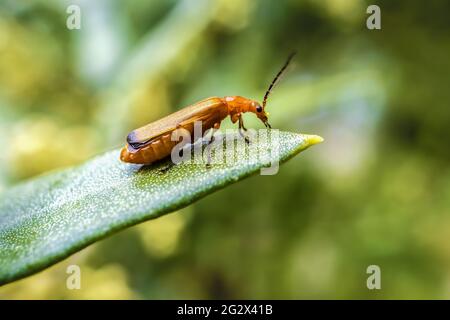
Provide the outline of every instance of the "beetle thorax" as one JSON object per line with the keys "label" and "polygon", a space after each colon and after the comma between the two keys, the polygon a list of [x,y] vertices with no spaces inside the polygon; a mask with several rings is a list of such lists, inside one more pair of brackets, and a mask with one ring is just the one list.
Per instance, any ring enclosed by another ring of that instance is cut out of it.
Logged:
{"label": "beetle thorax", "polygon": [[254,101],[250,99],[244,97],[238,96],[229,96],[224,98],[225,101],[227,105],[229,115],[233,117],[235,115],[242,113],[249,112],[254,106]]}

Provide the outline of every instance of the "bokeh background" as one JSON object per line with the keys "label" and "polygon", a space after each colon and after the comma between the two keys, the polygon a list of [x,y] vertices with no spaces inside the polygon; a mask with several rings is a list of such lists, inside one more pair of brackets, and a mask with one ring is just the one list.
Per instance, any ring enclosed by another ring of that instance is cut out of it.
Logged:
{"label": "bokeh background", "polygon": [[[281,298],[292,299],[315,298],[450,298],[450,104],[449,76],[450,72],[450,5],[444,1],[433,1],[289,0],[172,0],[122,1],[2,0],[0,6],[0,190],[43,172],[80,163],[93,156],[122,145],[128,131],[208,96],[241,95],[260,100],[269,82],[293,49],[298,51],[294,65],[272,95],[268,107],[274,128],[322,135],[326,141],[291,160],[274,176],[255,176],[218,192],[176,213],[132,227],[89,247],[41,273],[0,288],[0,299],[47,299],[132,298],[139,299],[216,298]],[[82,290],[66,290],[66,266],[76,263],[82,268]],[[372,3],[381,6],[382,31],[366,29],[366,7]],[[66,7],[71,4],[81,5],[81,30],[66,29]],[[381,266],[382,290],[368,290],[366,268],[373,264]],[[253,115],[245,115],[247,126],[262,127]],[[227,119],[223,127],[231,127]]]}

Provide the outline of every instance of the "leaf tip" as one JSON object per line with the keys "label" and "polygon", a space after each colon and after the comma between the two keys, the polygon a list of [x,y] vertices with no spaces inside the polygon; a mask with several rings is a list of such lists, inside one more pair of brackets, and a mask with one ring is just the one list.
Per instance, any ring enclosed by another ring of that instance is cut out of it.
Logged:
{"label": "leaf tip", "polygon": [[309,146],[317,144],[323,142],[324,140],[321,136],[315,135],[305,135],[305,139]]}

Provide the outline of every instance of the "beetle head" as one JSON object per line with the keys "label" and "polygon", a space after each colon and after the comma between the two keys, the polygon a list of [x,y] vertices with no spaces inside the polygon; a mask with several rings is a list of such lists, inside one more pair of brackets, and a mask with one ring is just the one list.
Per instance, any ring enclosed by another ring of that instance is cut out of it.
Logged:
{"label": "beetle head", "polygon": [[255,101],[254,100],[251,104],[251,106],[250,111],[256,114],[257,117],[263,122],[266,127],[271,128],[270,124],[268,123],[268,119],[269,113],[265,111],[263,106],[257,102]]}

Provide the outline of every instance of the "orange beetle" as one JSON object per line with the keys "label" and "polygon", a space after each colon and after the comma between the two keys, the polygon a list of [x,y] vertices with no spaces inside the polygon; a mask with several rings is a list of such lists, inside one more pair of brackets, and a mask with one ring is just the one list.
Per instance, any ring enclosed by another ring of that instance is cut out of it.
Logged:
{"label": "orange beetle", "polygon": [[134,130],[127,135],[127,145],[121,150],[120,159],[125,162],[140,164],[150,164],[166,157],[170,155],[173,147],[178,144],[178,141],[172,141],[171,136],[174,130],[182,128],[188,130],[192,137],[194,132],[194,123],[201,120],[202,126],[202,132],[212,128],[219,129],[221,122],[229,115],[233,123],[239,122],[239,130],[243,136],[242,130],[247,130],[244,126],[242,114],[246,112],[253,112],[263,122],[266,127],[270,128],[268,121],[268,115],[265,111],[267,99],[273,87],[290,62],[294,54],[293,52],[289,57],[284,65],[275,77],[265,94],[262,105],[256,101],[241,96],[213,97],[205,99],[199,102],[184,108],[161,119],[140,128]]}

